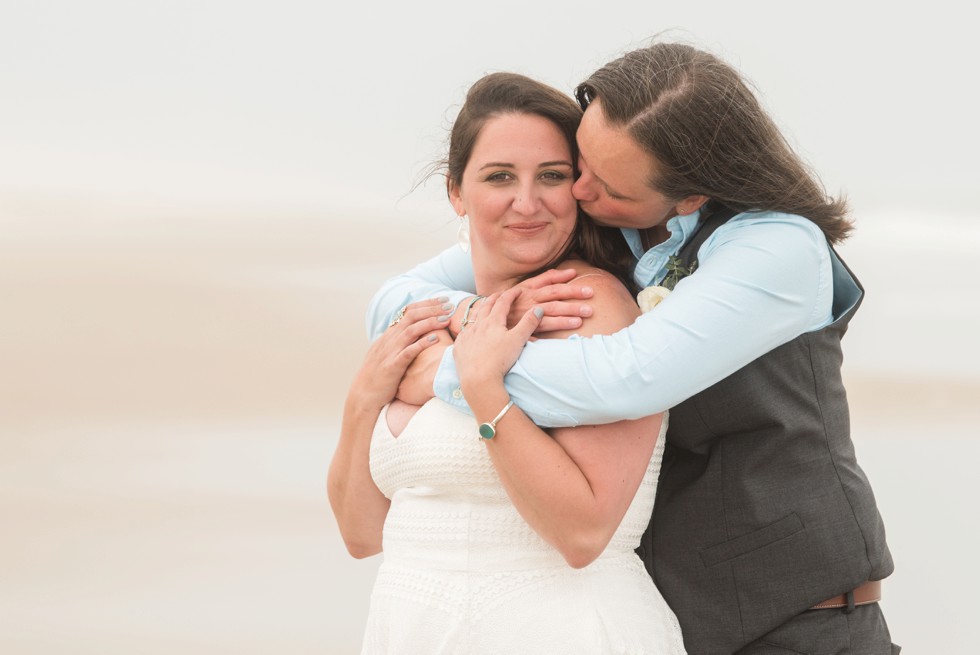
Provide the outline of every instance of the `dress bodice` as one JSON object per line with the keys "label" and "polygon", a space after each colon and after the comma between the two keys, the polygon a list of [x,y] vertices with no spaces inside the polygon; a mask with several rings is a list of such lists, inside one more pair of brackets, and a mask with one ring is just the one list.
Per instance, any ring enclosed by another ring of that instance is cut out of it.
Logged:
{"label": "dress bodice", "polygon": [[[484,444],[478,436],[475,419],[438,399],[433,399],[421,407],[398,437],[392,436],[384,411],[376,425],[371,445],[371,473],[379,489],[392,501],[384,531],[384,550],[386,558],[402,556],[427,559],[427,554],[437,554],[442,566],[454,568],[493,567],[501,563],[513,569],[516,551],[520,551],[523,566],[566,565],[560,555],[527,525],[508,498]],[[666,420],[641,484],[624,518],[602,556],[630,553],[638,546],[652,511],[664,442]]]}
{"label": "dress bodice", "polygon": [[435,398],[419,409],[399,436],[394,437],[388,427],[386,410],[380,417],[373,433],[370,456],[371,473],[379,489],[391,500],[383,531],[384,559],[373,591],[362,654],[423,653],[438,655],[474,655],[562,653],[566,655],[625,654],[684,655],[680,628],[634,551],[652,511],[664,440],[665,422],[642,482],[618,530],[601,556],[586,567],[574,569],[522,519],[504,490],[472,417]]}

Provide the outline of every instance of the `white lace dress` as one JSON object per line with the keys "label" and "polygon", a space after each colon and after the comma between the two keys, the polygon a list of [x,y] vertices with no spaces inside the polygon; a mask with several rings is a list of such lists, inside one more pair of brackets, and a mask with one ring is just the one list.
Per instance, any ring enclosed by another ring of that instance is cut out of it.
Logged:
{"label": "white lace dress", "polygon": [[392,502],[384,527],[384,557],[372,595],[362,654],[581,654],[632,653],[672,655],[685,653],[677,621],[634,553],[652,510],[663,448],[666,420],[641,486],[605,553],[586,568],[573,569],[523,521],[503,490],[485,447],[478,437],[474,419],[435,398],[421,408],[397,438],[391,436],[384,411],[376,425],[371,446],[371,473],[378,487]]}

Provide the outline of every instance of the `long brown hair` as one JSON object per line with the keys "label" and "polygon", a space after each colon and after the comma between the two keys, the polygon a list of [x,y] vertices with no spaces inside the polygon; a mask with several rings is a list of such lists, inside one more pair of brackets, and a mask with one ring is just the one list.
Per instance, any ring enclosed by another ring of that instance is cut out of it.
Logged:
{"label": "long brown hair", "polygon": [[657,160],[661,174],[649,183],[651,187],[676,200],[692,195],[707,195],[710,199],[708,209],[721,205],[736,211],[769,210],[801,215],[818,225],[832,244],[843,240],[852,228],[844,199],[829,197],[815,173],[796,154],[737,71],[713,55],[684,44],[661,43],[632,51],[600,68],[576,89],[575,94],[583,110],[598,97],[608,123],[627,129],[636,142]]}
{"label": "long brown hair", "polygon": [[[445,173],[448,190],[449,184],[461,184],[463,174],[481,130],[488,120],[505,114],[527,114],[540,116],[554,123],[566,138],[577,171],[578,148],[575,137],[583,112],[571,97],[552,87],[522,75],[508,72],[497,72],[486,75],[472,85],[451,130],[447,158],[436,165]],[[579,210],[575,228],[564,248],[553,260],[536,271],[526,275],[525,279],[544,271],[567,259],[578,258],[593,266],[609,271],[630,289],[635,290],[632,274],[634,259],[619,230],[598,225]]]}

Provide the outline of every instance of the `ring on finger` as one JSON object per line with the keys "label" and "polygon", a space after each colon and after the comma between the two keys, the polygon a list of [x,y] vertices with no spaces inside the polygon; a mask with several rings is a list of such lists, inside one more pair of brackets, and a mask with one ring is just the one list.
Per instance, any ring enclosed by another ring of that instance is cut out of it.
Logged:
{"label": "ring on finger", "polygon": [[388,326],[389,328],[395,325],[404,318],[407,306],[403,306],[395,315],[390,322]]}

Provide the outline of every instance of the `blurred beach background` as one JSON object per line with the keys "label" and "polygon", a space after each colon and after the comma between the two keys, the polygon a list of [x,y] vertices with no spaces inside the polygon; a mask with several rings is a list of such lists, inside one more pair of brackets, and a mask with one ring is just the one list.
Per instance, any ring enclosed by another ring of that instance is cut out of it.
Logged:
{"label": "blurred beach background", "polygon": [[446,130],[470,83],[491,70],[516,70],[570,90],[593,69],[662,30],[722,55],[755,81],[767,106],[828,186],[849,196],[858,228],[841,250],[868,293],[845,341],[845,367],[857,453],[875,488],[898,570],[885,584],[883,606],[895,640],[909,653],[972,653],[980,538],[976,524],[975,462],[980,458],[980,334],[977,92],[969,82],[980,52],[954,3],[934,2],[911,9],[830,1],[806,8],[778,2],[596,3],[467,5],[445,2],[329,7],[323,2],[56,1],[40,3],[0,2],[0,652],[13,655],[115,653],[357,653],[377,559],[354,561],[345,552],[324,494],[325,473],[336,442],[345,390],[367,345],[363,312],[381,281],[452,244],[456,225],[437,178],[415,187],[427,165],[441,155]]}

